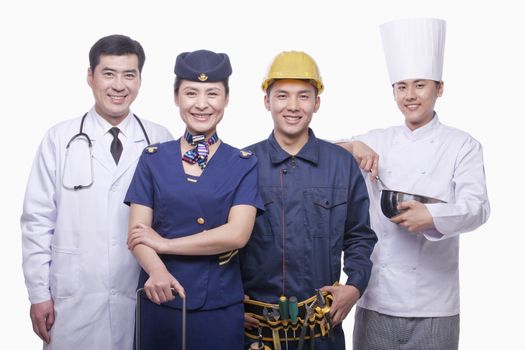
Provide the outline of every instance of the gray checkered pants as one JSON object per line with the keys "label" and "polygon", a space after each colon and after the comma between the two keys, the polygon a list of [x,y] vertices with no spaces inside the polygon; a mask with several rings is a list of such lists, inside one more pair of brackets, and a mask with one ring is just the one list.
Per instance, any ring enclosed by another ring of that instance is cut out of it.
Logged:
{"label": "gray checkered pants", "polygon": [[459,339],[459,326],[460,320],[458,315],[447,317],[411,318],[390,316],[366,309],[357,307],[355,315],[355,320],[353,338],[353,350],[457,350]]}

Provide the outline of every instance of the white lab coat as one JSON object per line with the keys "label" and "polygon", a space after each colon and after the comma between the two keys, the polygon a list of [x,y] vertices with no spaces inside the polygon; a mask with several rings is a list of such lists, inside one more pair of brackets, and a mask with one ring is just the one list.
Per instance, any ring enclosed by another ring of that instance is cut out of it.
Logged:
{"label": "white lab coat", "polygon": [[370,197],[371,224],[379,239],[371,258],[374,264],[369,285],[359,302],[359,306],[385,314],[403,317],[430,317],[451,316],[459,313],[459,275],[458,270],[459,234],[474,230],[487,221],[490,210],[486,189],[482,149],[481,145],[467,133],[441,124],[436,114],[430,123],[413,131],[404,125],[370,132],[353,138],[365,142],[380,155],[379,168],[380,177],[390,189],[433,197],[446,201],[446,204],[427,204],[437,229],[415,234],[389,221],[383,214],[380,207],[381,188],[377,181],[371,183],[369,175],[365,175]]}
{"label": "white lab coat", "polygon": [[[126,245],[129,211],[123,200],[140,155],[148,144],[139,125],[130,112],[126,139],[118,166],[116,166],[106,143],[102,142],[103,132],[96,118],[100,118],[92,108],[85,119],[84,130],[92,140],[94,184],[89,188],[76,191],[63,188],[63,173],[67,142],[79,131],[81,118],[63,122],[50,129],[45,136],[36,155],[27,186],[21,223],[23,250],[23,269],[31,304],[53,299],[57,318],[51,330],[51,343],[44,349],[57,350],[105,349],[131,350],[134,336],[134,308],[139,266]],[[172,139],[168,129],[141,119],[152,143]],[[72,169],[81,169],[77,182],[84,183],[89,180],[89,157],[78,160],[73,153],[68,160]]]}

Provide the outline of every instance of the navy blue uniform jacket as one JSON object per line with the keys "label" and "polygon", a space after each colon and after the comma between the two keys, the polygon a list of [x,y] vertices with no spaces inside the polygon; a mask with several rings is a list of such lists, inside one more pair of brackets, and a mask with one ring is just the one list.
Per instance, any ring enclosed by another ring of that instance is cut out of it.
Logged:
{"label": "navy blue uniform jacket", "polygon": [[[198,179],[197,183],[188,182],[183,168],[181,156],[180,140],[158,144],[154,152],[150,153],[146,150],[141,156],[133,179],[124,201],[143,205],[153,209],[153,219],[152,228],[163,237],[172,238],[187,236],[226,224],[231,207],[242,204],[262,208],[262,204],[257,185],[257,177],[256,156],[247,157],[231,146],[222,142]],[[219,265],[221,254],[206,256],[186,256],[165,254],[161,256],[169,271],[181,284],[187,292],[187,306],[189,310],[201,309],[206,310],[215,309],[242,302],[243,294],[238,256],[236,254],[227,264]],[[139,277],[138,288],[143,287],[145,282],[149,277],[143,269]],[[180,308],[181,304],[180,297],[163,305]]]}
{"label": "navy blue uniform jacket", "polygon": [[250,298],[276,304],[280,295],[293,296],[303,300],[313,295],[315,289],[340,281],[341,255],[344,254],[344,271],[348,278],[346,283],[357,287],[362,294],[366,288],[370,275],[372,265],[370,257],[377,238],[370,226],[369,217],[369,200],[365,183],[359,167],[353,157],[341,147],[316,138],[313,131],[309,129],[309,140],[297,155],[291,156],[280,147],[272,134],[268,139],[246,148],[254,152],[258,160],[259,189],[264,202],[265,212],[257,218],[252,235],[246,247],[241,250],[241,268],[245,292]]}

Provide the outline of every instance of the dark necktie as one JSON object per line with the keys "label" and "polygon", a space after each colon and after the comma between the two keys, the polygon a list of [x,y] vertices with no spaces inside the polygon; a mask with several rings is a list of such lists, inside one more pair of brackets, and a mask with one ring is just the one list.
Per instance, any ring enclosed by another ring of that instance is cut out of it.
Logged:
{"label": "dark necktie", "polygon": [[113,138],[110,148],[110,151],[116,164],[118,164],[121,155],[123,150],[123,147],[121,142],[118,137],[119,132],[120,132],[119,128],[115,127],[112,127],[109,131]]}
{"label": "dark necktie", "polygon": [[207,164],[209,151],[209,146],[213,144],[218,141],[218,136],[216,132],[206,141],[204,135],[191,135],[186,129],[184,137],[190,145],[195,146],[195,148],[188,150],[183,156],[183,160],[191,164],[197,163],[201,169],[205,168]]}

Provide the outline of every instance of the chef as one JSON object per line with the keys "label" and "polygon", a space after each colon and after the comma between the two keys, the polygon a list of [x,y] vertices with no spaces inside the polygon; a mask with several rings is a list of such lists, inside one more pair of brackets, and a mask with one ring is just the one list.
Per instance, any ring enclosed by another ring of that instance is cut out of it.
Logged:
{"label": "chef", "polygon": [[[378,171],[383,183],[391,189],[436,198],[446,203],[423,204],[415,201],[402,202],[398,208],[402,213],[389,219],[380,211],[381,183],[367,176],[367,186],[370,197],[371,224],[379,240],[372,255],[373,267],[368,288],[358,303],[355,319],[354,338],[354,349],[434,349],[449,350],[458,348],[459,332],[459,276],[458,271],[459,235],[476,229],[487,221],[490,211],[486,187],[481,143],[465,132],[443,124],[434,109],[437,99],[442,96],[444,89],[442,78],[446,22],[442,20],[430,18],[417,18],[393,21],[383,24],[380,28],[385,56],[396,103],[405,118],[402,125],[368,132],[343,145],[355,155],[364,170]],[[377,151],[373,157],[366,145]],[[375,168],[374,162],[378,158],[380,167]]]}

